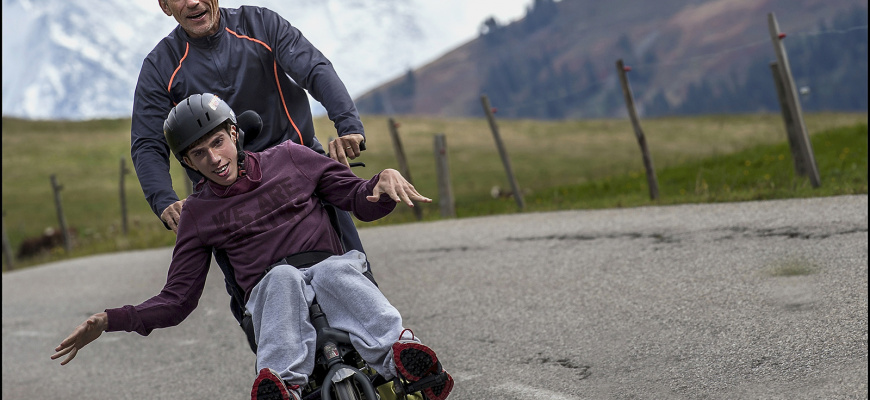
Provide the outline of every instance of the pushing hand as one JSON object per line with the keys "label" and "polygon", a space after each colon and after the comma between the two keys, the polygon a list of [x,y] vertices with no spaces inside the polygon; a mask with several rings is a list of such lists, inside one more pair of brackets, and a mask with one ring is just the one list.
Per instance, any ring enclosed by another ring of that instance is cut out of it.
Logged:
{"label": "pushing hand", "polygon": [[360,156],[361,152],[361,144],[364,140],[364,137],[360,134],[349,134],[347,135],[341,136],[329,142],[328,147],[329,156],[333,159],[348,166],[350,165],[348,159],[354,159]]}
{"label": "pushing hand", "polygon": [[180,220],[180,216],[183,205],[186,199],[182,199],[172,204],[165,209],[161,214],[161,218],[172,231],[177,234],[178,228],[178,224]]}

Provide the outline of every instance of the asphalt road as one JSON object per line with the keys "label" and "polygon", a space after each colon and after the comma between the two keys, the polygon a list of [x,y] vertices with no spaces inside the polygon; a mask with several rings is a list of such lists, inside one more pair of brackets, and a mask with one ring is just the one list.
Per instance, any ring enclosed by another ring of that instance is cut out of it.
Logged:
{"label": "asphalt road", "polygon": [[[866,399],[868,395],[868,199],[867,195],[779,201],[522,214],[361,229],[361,234],[381,288],[405,317],[405,324],[436,350],[456,381],[453,399]],[[247,399],[254,376],[254,358],[230,314],[219,270],[214,267],[198,309],[178,327],[155,331],[148,337],[124,333],[107,333],[82,351],[72,363],[63,367],[49,359],[54,347],[86,317],[107,307],[138,303],[157,293],[164,283],[170,248],[85,258],[2,274],[2,399],[65,399]]]}

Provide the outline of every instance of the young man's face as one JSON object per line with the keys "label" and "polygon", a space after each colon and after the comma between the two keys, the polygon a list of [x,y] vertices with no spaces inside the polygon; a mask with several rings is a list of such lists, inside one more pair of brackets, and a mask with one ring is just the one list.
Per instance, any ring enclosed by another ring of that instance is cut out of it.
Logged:
{"label": "young man's face", "polygon": [[206,140],[188,150],[184,158],[185,163],[208,179],[222,186],[229,186],[238,179],[238,154],[236,146],[237,135],[235,126],[231,126],[229,133],[224,127],[214,133]]}
{"label": "young man's face", "polygon": [[158,0],[162,10],[168,16],[173,16],[179,24],[187,33],[190,37],[195,38],[204,37],[216,33],[219,28],[219,20],[220,16],[218,0]]}

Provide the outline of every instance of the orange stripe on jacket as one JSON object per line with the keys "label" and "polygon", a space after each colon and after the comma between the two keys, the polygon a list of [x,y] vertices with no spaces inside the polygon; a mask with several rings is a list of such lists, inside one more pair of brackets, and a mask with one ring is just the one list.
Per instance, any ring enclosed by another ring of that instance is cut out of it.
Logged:
{"label": "orange stripe on jacket", "polygon": [[[277,64],[273,53],[273,65],[275,80],[286,116],[296,132],[300,142],[300,144],[304,145],[303,138],[299,129],[296,125],[289,113],[278,76],[278,69]],[[240,35],[226,27],[226,31],[239,38],[250,40],[263,46],[271,52],[273,52],[270,46],[261,41],[245,35]]]}
{"label": "orange stripe on jacket", "polygon": [[[185,52],[183,56],[179,61],[178,67],[175,69],[170,79],[167,89],[168,92],[171,92],[171,88],[174,78],[180,69],[182,64],[186,58],[188,54],[189,48],[189,43],[186,43],[186,45]],[[175,106],[176,105],[178,104],[173,102]]]}

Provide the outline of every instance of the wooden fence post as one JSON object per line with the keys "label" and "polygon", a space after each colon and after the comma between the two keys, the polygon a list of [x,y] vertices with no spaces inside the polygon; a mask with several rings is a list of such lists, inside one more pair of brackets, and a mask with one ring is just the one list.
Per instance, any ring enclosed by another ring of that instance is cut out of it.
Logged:
{"label": "wooden fence post", "polygon": [[640,125],[633,97],[626,73],[630,69],[624,66],[623,60],[619,59],[616,63],[617,69],[622,87],[622,90],[628,111],[637,140],[642,152],[643,162],[646,172],[651,199],[656,200],[659,196],[659,191],[656,174],[654,169],[652,160],[647,145],[644,133]]}
{"label": "wooden fence post", "polygon": [[796,174],[799,176],[807,176],[806,163],[804,159],[798,143],[797,132],[800,129],[795,127],[796,121],[790,111],[787,100],[787,95],[786,91],[779,68],[776,62],[772,62],[770,65],[781,109],[781,113],[785,124],[788,141],[791,153]]}
{"label": "wooden fence post", "polygon": [[57,184],[56,175],[52,174],[50,178],[53,190],[57,214],[61,231],[63,235],[64,245],[65,250],[68,254],[71,250],[71,242],[67,225],[63,210],[59,191],[63,189],[62,185]]}
{"label": "wooden fence post", "polygon": [[444,134],[437,134],[434,138],[434,148],[439,191],[439,203],[442,217],[452,218],[456,217],[454,196],[452,190],[447,152],[446,138]]}
{"label": "wooden fence post", "polygon": [[795,137],[799,150],[802,155],[803,169],[808,176],[813,187],[817,188],[821,186],[820,178],[811,144],[803,116],[798,94],[794,82],[785,48],[782,42],[786,35],[780,32],[775,15],[772,11],[768,16],[769,31],[776,55],[779,73],[784,89],[788,112],[792,118]]}
{"label": "wooden fence post", "polygon": [[7,266],[9,270],[14,269],[14,260],[12,251],[10,243],[8,238],[7,231],[5,225],[5,217],[7,211],[3,210],[2,215],[2,249]]}
{"label": "wooden fence post", "polygon": [[125,188],[125,175],[131,171],[126,167],[124,157],[121,157],[120,160],[120,203],[121,209],[122,227],[122,231],[124,235],[128,235],[128,225],[127,210]]}
{"label": "wooden fence post", "polygon": [[491,105],[487,95],[482,95],[481,100],[482,106],[487,118],[498,150],[500,155],[509,181],[511,185],[512,191],[518,207],[521,212],[524,208],[524,198],[514,175],[508,155],[501,138]]}
{"label": "wooden fence post", "polygon": [[[407,181],[413,185],[413,181],[411,177],[411,174],[404,149],[398,132],[398,128],[399,124],[395,122],[393,118],[388,118],[388,127],[393,146],[401,174],[405,177]],[[413,211],[417,220],[422,220],[422,210],[419,206],[415,205]]]}

